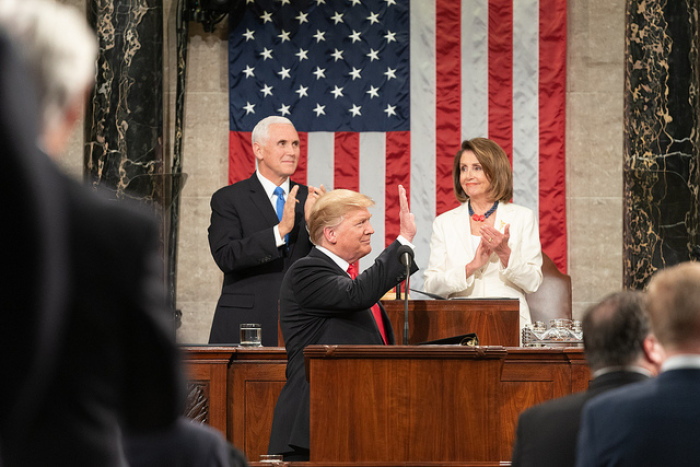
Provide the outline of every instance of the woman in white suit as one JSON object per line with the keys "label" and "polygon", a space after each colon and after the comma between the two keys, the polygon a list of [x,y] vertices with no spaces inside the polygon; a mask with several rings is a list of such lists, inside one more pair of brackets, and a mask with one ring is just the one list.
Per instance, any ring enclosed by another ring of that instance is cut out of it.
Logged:
{"label": "woman in white suit", "polygon": [[541,268],[542,259],[537,220],[532,210],[510,203],[513,193],[512,170],[506,154],[498,144],[485,137],[464,141],[454,159],[453,170],[454,190],[460,206],[437,217],[433,224],[429,265],[425,273],[424,290],[447,297],[512,297],[520,299],[520,327],[532,321],[524,294],[536,291],[543,280]]}

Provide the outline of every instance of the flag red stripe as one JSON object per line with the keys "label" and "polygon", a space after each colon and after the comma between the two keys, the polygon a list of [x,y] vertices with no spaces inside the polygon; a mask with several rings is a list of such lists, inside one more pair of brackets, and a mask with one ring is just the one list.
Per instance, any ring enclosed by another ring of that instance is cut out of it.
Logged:
{"label": "flag red stripe", "polygon": [[298,132],[299,137],[300,141],[300,156],[296,171],[291,178],[296,182],[307,186],[308,160],[308,133],[304,132]]}
{"label": "flag red stripe", "polygon": [[359,133],[355,132],[336,132],[334,139],[334,188],[341,188],[359,191]]}
{"label": "flag red stripe", "polygon": [[512,103],[513,97],[513,9],[512,0],[489,0],[488,31],[488,82],[489,116],[488,122],[489,138],[498,143],[505,151],[512,163],[512,153],[513,111]]}
{"label": "flag red stripe", "polygon": [[385,188],[385,245],[388,245],[395,240],[399,233],[399,214],[398,185],[403,185],[407,192],[410,201],[410,180],[411,176],[410,163],[410,132],[407,131],[403,132],[386,132]]}
{"label": "flag red stripe", "polygon": [[540,234],[541,242],[546,252],[564,273],[567,269],[567,245],[565,143],[566,44],[566,3],[558,0],[540,0],[539,29],[540,33],[539,52],[539,126],[540,136],[539,185],[540,195],[539,206]]}
{"label": "flag red stripe", "polygon": [[457,206],[457,202],[454,195],[452,180],[452,168],[454,156],[461,142],[460,116],[461,112],[461,51],[460,47],[461,13],[460,2],[452,0],[436,0],[436,84],[435,98],[436,104],[436,127],[435,131],[436,143],[436,178],[435,182],[436,198],[436,214],[440,214]]}
{"label": "flag red stripe", "polygon": [[241,132],[229,131],[229,185],[247,178],[255,171],[255,159],[252,148],[251,139],[251,132]]}

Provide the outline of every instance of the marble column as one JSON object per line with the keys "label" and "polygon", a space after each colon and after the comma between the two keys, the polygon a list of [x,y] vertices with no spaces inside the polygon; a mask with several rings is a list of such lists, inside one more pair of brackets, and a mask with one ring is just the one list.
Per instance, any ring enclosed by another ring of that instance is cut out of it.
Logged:
{"label": "marble column", "polygon": [[656,270],[688,260],[696,253],[698,239],[698,189],[700,182],[698,164],[700,155],[699,140],[699,115],[698,10],[698,0],[627,0],[625,97],[624,112],[624,211],[623,256],[624,284],[626,288],[641,289]]}
{"label": "marble column", "polygon": [[84,158],[86,179],[94,186],[103,186],[112,189],[117,198],[133,197],[162,206],[163,158],[163,13],[162,0],[88,0],[88,19],[98,35],[100,48],[97,67],[96,83],[85,118],[85,145]]}

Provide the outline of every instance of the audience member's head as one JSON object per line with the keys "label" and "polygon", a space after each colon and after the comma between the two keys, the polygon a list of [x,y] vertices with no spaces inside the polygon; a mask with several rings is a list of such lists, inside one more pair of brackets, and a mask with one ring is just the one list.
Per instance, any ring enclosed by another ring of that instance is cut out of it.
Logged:
{"label": "audience member's head", "polygon": [[42,146],[52,156],[59,156],[64,150],[75,124],[82,115],[85,99],[94,82],[98,47],[96,37],[76,8],[58,3],[52,0],[1,0],[0,5],[0,25],[17,44],[23,60],[33,79],[38,97],[40,116],[39,126]]}
{"label": "audience member's head", "polygon": [[657,366],[656,356],[647,354],[652,350],[653,342],[646,342],[651,339],[649,320],[644,304],[644,298],[642,292],[624,291],[611,294],[605,297],[598,303],[592,306],[585,312],[582,323],[585,356],[590,369],[594,372],[607,367],[641,366],[656,374]]}
{"label": "audience member's head", "polygon": [[648,285],[646,301],[654,333],[667,354],[690,353],[700,353],[700,263],[692,262],[686,262],[663,270],[654,275]]}

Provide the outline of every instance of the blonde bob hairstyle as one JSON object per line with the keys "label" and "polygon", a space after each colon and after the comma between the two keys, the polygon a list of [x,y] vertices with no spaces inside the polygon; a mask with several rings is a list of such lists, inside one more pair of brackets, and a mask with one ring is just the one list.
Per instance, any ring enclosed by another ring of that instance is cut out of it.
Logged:
{"label": "blonde bob hairstyle", "polygon": [[463,142],[460,149],[455,155],[452,172],[453,176],[454,190],[457,200],[461,203],[467,202],[468,198],[460,183],[460,164],[462,155],[466,151],[473,152],[480,164],[490,184],[490,195],[493,200],[505,202],[510,202],[513,196],[513,182],[512,169],[505,151],[494,141],[484,138],[475,138]]}
{"label": "blonde bob hairstyle", "polygon": [[328,192],[320,197],[314,205],[309,216],[308,227],[311,241],[316,245],[321,245],[324,235],[324,229],[327,227],[333,228],[338,226],[342,221],[345,215],[354,210],[367,208],[375,204],[373,200],[367,196],[360,193],[345,189],[337,189]]}

